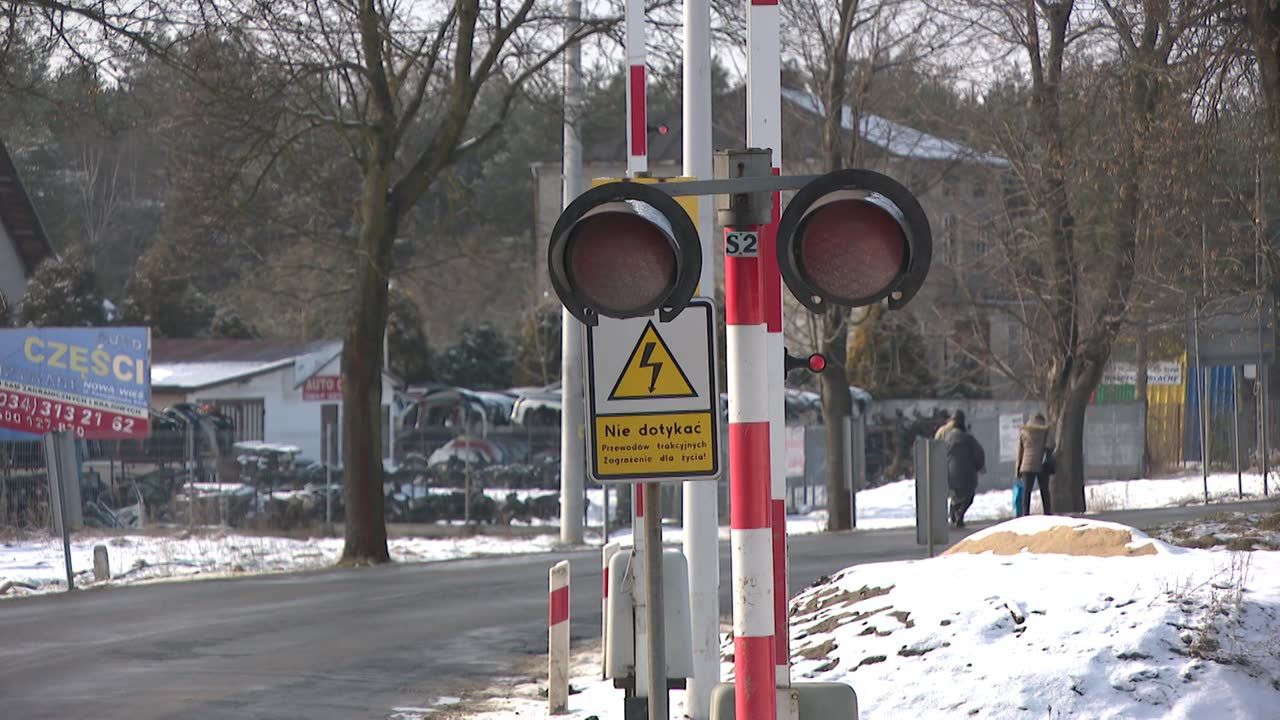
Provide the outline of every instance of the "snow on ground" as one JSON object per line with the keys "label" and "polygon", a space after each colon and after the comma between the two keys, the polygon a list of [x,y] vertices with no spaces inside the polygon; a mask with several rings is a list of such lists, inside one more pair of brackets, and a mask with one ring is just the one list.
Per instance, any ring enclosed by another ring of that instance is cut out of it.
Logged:
{"label": "snow on ground", "polygon": [[[559,720],[623,720],[622,703],[623,691],[613,688],[612,681],[601,681],[602,654],[598,649],[574,654],[571,659],[569,709],[568,714],[549,716],[546,694],[545,662],[541,667],[541,677],[498,678],[499,683],[481,700],[472,699],[460,706],[466,710],[446,715],[451,719],[465,717],[471,720],[525,720],[554,717]],[[672,690],[669,696],[669,717],[676,719],[684,718],[684,690]],[[442,717],[429,711],[418,714],[405,714],[388,720],[436,720]]]}
{"label": "snow on ground", "polygon": [[[1183,506],[1204,503],[1204,484],[1199,473],[1163,479],[1117,480],[1092,482],[1086,485],[1086,501],[1090,512]],[[878,529],[915,526],[915,481],[908,479],[861,491],[857,495],[857,526],[863,529]],[[1240,499],[1239,489],[1242,485],[1244,498],[1262,497],[1264,489],[1261,474],[1245,474],[1239,487],[1236,474],[1215,473],[1209,476],[1208,485],[1211,502],[1230,502]],[[968,523],[1009,519],[1013,516],[1011,488],[978,494],[965,519]],[[1038,487],[1032,494],[1032,513],[1041,512]],[[1272,494],[1277,493],[1280,478],[1271,477],[1267,490]]]}
{"label": "snow on ground", "polygon": [[1242,551],[1253,550],[1280,550],[1280,513],[1238,512],[1215,513],[1198,522],[1189,524],[1173,524],[1152,529],[1154,536],[1168,543],[1186,547],[1201,548],[1220,548]]}
{"label": "snow on ground", "polygon": [[[1087,519],[1029,516],[994,526],[967,538],[948,554],[932,559],[860,565],[845,570],[799,595],[792,603],[791,642],[794,680],[848,683],[856,689],[862,720],[909,718],[1038,718],[1272,720],[1280,703],[1280,552],[1186,549],[1172,546],[1124,526]],[[570,697],[570,720],[622,720],[622,693],[598,678],[598,665],[587,661],[577,668],[572,684],[583,691]],[[545,700],[515,691],[480,708],[473,720],[510,720],[545,716]],[[724,678],[732,677],[732,641],[724,645]]]}
{"label": "snow on ground", "polygon": [[[101,544],[107,545],[114,585],[153,580],[291,571],[331,567],[341,554],[344,539],[326,537],[303,539],[246,535],[215,531],[207,534],[153,535],[137,534],[93,537],[73,536],[71,555],[77,586],[93,584],[93,546]],[[530,538],[479,536],[451,538],[389,538],[388,543],[392,558],[400,562],[423,562],[492,555],[505,555],[547,552],[555,549],[559,536],[547,535]],[[60,540],[46,539],[0,541],[0,584],[7,580],[35,586],[37,593],[65,589],[65,568]],[[19,587],[16,594],[31,594],[31,590]]]}
{"label": "snow on ground", "polygon": [[[1201,476],[1197,473],[1170,478],[1156,479],[1094,481],[1086,486],[1087,502],[1091,512],[1159,508],[1204,503],[1204,486]],[[861,491],[857,495],[857,528],[863,530],[915,527],[915,480],[907,479]],[[1245,474],[1239,486],[1235,474],[1216,473],[1209,476],[1208,486],[1211,502],[1231,502],[1239,499],[1241,487],[1245,499],[1262,497],[1264,490],[1261,474]],[[1012,494],[1010,489],[979,493],[965,518],[968,523],[1008,520],[1013,517]],[[788,535],[798,535],[823,532],[828,515],[824,509],[807,513],[788,516]],[[587,491],[589,525],[599,529],[603,516],[603,491],[597,487]],[[681,544],[682,535],[678,527],[664,527],[664,543]],[[631,528],[611,529],[610,539],[630,544]],[[1272,477],[1266,489],[1273,494],[1280,491],[1280,478]],[[1041,513],[1038,488],[1032,497],[1032,513]],[[728,541],[728,527],[720,527],[720,539]],[[616,498],[611,501],[611,511],[615,506]],[[547,524],[559,525],[554,520]]]}
{"label": "snow on ground", "polygon": [[[285,538],[218,533],[180,536],[128,535],[107,539],[114,574],[123,577],[114,583],[164,578],[300,570],[331,565],[341,552],[341,539],[290,540]],[[1094,511],[1174,506],[1203,502],[1203,482],[1198,474],[1173,478],[1098,482],[1087,485],[1089,507]],[[432,561],[479,555],[543,552],[554,548],[557,538],[546,536],[531,540],[492,537],[391,539],[391,555],[401,561]],[[45,590],[57,589],[65,576],[59,544],[50,540],[11,542],[0,541],[0,584],[9,579]],[[915,523],[914,480],[904,480],[860,492],[857,497],[858,529],[910,527]],[[1195,537],[1199,546],[1228,545],[1236,549],[1280,547],[1280,538],[1245,531],[1238,520],[1184,532],[1180,539]],[[1012,516],[1011,491],[1001,490],[978,494],[966,520],[973,522],[1003,520]],[[822,510],[788,517],[788,534],[795,535],[820,532],[825,526],[826,512]],[[1235,474],[1214,474],[1209,477],[1210,496],[1214,501],[1230,501],[1239,497]],[[78,575],[92,572],[92,546],[105,540],[77,538],[73,544],[73,568]],[[587,533],[589,542],[598,542],[603,506],[603,489],[588,489],[588,522],[596,531]],[[1260,475],[1244,475],[1243,486],[1245,497],[1257,497],[1264,491]],[[253,492],[250,486],[197,484],[201,492]],[[683,540],[681,528],[669,525],[664,528],[664,542],[678,546]],[[610,538],[628,545],[631,541],[631,528],[613,529]],[[547,493],[535,490],[516,490],[517,495],[526,498]],[[1033,494],[1033,512],[1039,512],[1039,493]],[[486,489],[492,495],[504,497],[508,490]],[[721,527],[720,538],[728,541],[729,528]],[[536,525],[557,525],[557,521],[540,522]]]}
{"label": "snow on ground", "polygon": [[[939,559],[860,566],[846,571],[796,598],[792,650],[798,679],[846,681],[857,689],[863,718],[925,717],[1017,717],[1164,718],[1271,718],[1280,696],[1280,554],[1215,552],[1175,548],[1113,523],[1040,516],[1019,519],[990,528],[965,540],[983,553],[954,552]],[[1034,536],[1048,544],[1035,554],[1019,550]],[[948,683],[927,682],[929,676],[950,678]],[[1087,553],[1079,556],[1060,554],[1074,549]],[[1099,558],[1105,552],[1133,553]]]}

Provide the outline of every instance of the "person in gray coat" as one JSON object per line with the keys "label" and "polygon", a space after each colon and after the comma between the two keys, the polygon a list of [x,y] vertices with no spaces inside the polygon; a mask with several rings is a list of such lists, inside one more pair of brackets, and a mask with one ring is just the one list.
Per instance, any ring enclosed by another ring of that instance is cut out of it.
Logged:
{"label": "person in gray coat", "polygon": [[947,451],[948,484],[950,491],[950,507],[949,511],[951,526],[955,528],[965,528],[964,516],[973,502],[978,483],[978,473],[985,471],[985,454],[983,448],[968,430],[964,411],[957,410],[953,415],[950,428],[943,436]]}

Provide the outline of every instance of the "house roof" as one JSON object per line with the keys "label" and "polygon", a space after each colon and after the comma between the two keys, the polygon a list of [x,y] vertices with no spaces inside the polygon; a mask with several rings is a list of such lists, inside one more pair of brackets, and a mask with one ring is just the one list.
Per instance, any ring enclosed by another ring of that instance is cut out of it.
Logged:
{"label": "house roof", "polygon": [[[1005,158],[983,152],[954,141],[940,138],[871,113],[861,113],[859,120],[859,134],[862,139],[879,147],[888,153],[899,157],[926,160],[945,160],[969,162],[1005,168],[1010,164]],[[824,112],[821,101],[817,96],[807,91],[788,88],[782,88],[783,99],[816,116],[822,116]],[[853,129],[853,112],[846,105],[842,110],[841,125],[847,132]]]}
{"label": "house roof", "polygon": [[299,385],[334,359],[341,352],[342,342],[332,340],[308,341],[238,340],[210,338],[188,339],[153,339],[151,380],[153,388],[181,390],[196,390],[250,377],[293,365],[299,370],[296,381]]}
{"label": "house roof", "polygon": [[33,205],[6,147],[0,139],[0,220],[24,266],[25,274],[29,277],[41,261],[52,255],[53,251]]}

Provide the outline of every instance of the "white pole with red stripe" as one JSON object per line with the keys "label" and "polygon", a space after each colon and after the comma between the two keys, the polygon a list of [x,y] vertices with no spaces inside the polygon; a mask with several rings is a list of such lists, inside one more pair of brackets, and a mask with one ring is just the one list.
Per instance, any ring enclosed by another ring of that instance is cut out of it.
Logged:
{"label": "white pole with red stripe", "polygon": [[772,720],[776,717],[774,623],[773,537],[771,533],[769,408],[767,346],[759,251],[753,254],[737,252],[745,243],[730,242],[730,232],[759,232],[762,226],[726,228],[725,293],[727,336],[730,495],[735,685],[735,717],[753,720]]}
{"label": "white pole with red stripe", "polygon": [[609,568],[611,560],[620,550],[620,544],[616,542],[608,542],[602,548],[602,564],[603,568],[602,581],[602,677],[607,677],[607,670],[609,663],[608,637],[607,626],[608,622],[610,585],[609,578]]}
{"label": "white pole with red stripe", "polygon": [[644,16],[644,0],[626,0],[625,11],[625,45],[628,68],[627,87],[627,131],[628,161],[627,166],[628,176],[648,171],[647,156],[646,60]]}
{"label": "white pole with red stripe", "polygon": [[[785,499],[785,382],[781,279],[776,262],[776,234],[780,211],[780,194],[773,193],[772,221],[761,231],[761,253],[762,291],[767,335],[764,350],[768,368],[766,381],[770,435],[770,510],[773,532],[772,544],[773,564],[776,680],[779,687],[790,686],[789,639],[787,612],[787,553]],[[773,174],[779,175],[782,163],[780,22],[778,0],[749,0],[747,30],[747,146],[772,150]]]}
{"label": "white pole with red stripe", "polygon": [[570,566],[568,561],[561,561],[550,569],[549,630],[548,674],[549,678],[548,692],[549,712],[553,714],[567,713],[570,662],[569,658],[570,642],[569,605],[570,579]]}

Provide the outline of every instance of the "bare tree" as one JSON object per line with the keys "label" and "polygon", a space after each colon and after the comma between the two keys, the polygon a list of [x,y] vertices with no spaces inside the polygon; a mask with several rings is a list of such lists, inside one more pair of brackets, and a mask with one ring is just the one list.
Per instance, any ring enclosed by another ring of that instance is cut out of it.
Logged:
{"label": "bare tree", "polygon": [[87,247],[90,269],[98,272],[98,256],[102,249],[106,234],[114,220],[121,203],[120,160],[118,156],[107,158],[105,151],[99,147],[86,147],[82,149],[80,170],[83,179],[78,187],[83,217],[84,241]]}
{"label": "bare tree", "polygon": [[[1052,488],[1055,512],[1082,512],[1085,508],[1083,454],[1085,412],[1145,279],[1137,276],[1138,263],[1153,241],[1156,210],[1153,200],[1162,194],[1167,173],[1155,171],[1152,157],[1168,106],[1163,104],[1189,32],[1200,27],[1213,11],[1208,4],[1167,0],[1104,0],[1095,13],[1078,10],[1073,0],[969,0],[965,9],[984,29],[1024,55],[1029,67],[1028,109],[1024,127],[1005,132],[1002,143],[1026,192],[1027,207],[1013,220],[1003,253],[1026,282],[1013,283],[1008,311],[1027,332],[1028,349],[1042,375],[1027,384],[1042,394],[1056,430],[1058,469]],[[1070,136],[1090,121],[1092,115],[1105,115],[1112,124],[1111,158],[1093,159],[1084,139]],[[1087,222],[1077,222],[1077,209]]]}
{"label": "bare tree", "polygon": [[[918,4],[897,0],[839,0],[835,8],[821,0],[790,0],[785,6],[787,48],[801,60],[822,110],[821,169],[827,172],[858,165],[862,159],[859,129],[860,119],[875,78],[886,71],[915,62],[946,45],[951,36],[944,29],[934,26]],[[845,485],[844,420],[851,415],[849,336],[851,323],[875,323],[878,315],[867,313],[865,308],[852,311],[833,307],[816,322],[817,342],[828,363],[821,377],[826,446],[828,530],[848,529],[854,525],[854,507]]]}
{"label": "bare tree", "polygon": [[1273,0],[1242,0],[1249,29],[1259,77],[1259,82],[1266,107],[1269,128],[1275,142],[1280,143],[1280,4]]}
{"label": "bare tree", "polygon": [[[267,4],[243,0],[208,0],[199,3],[163,2],[138,4],[116,0],[4,0],[0,6],[27,6],[45,14],[49,30],[69,52],[109,65],[113,53],[143,51],[178,69],[239,116],[249,140],[246,166],[264,171],[296,140],[320,129],[338,133],[359,170],[359,187],[351,204],[357,227],[353,271],[354,298],[342,357],[346,519],[342,564],[387,563],[380,433],[382,396],[383,336],[387,326],[389,280],[396,269],[392,250],[406,215],[446,168],[497,133],[524,83],[547,66],[566,45],[606,25],[592,21],[565,38],[549,29],[559,18],[536,12],[534,0],[456,0],[434,3],[391,0],[287,0]],[[220,53],[187,53],[193,45],[215,45]]]}

